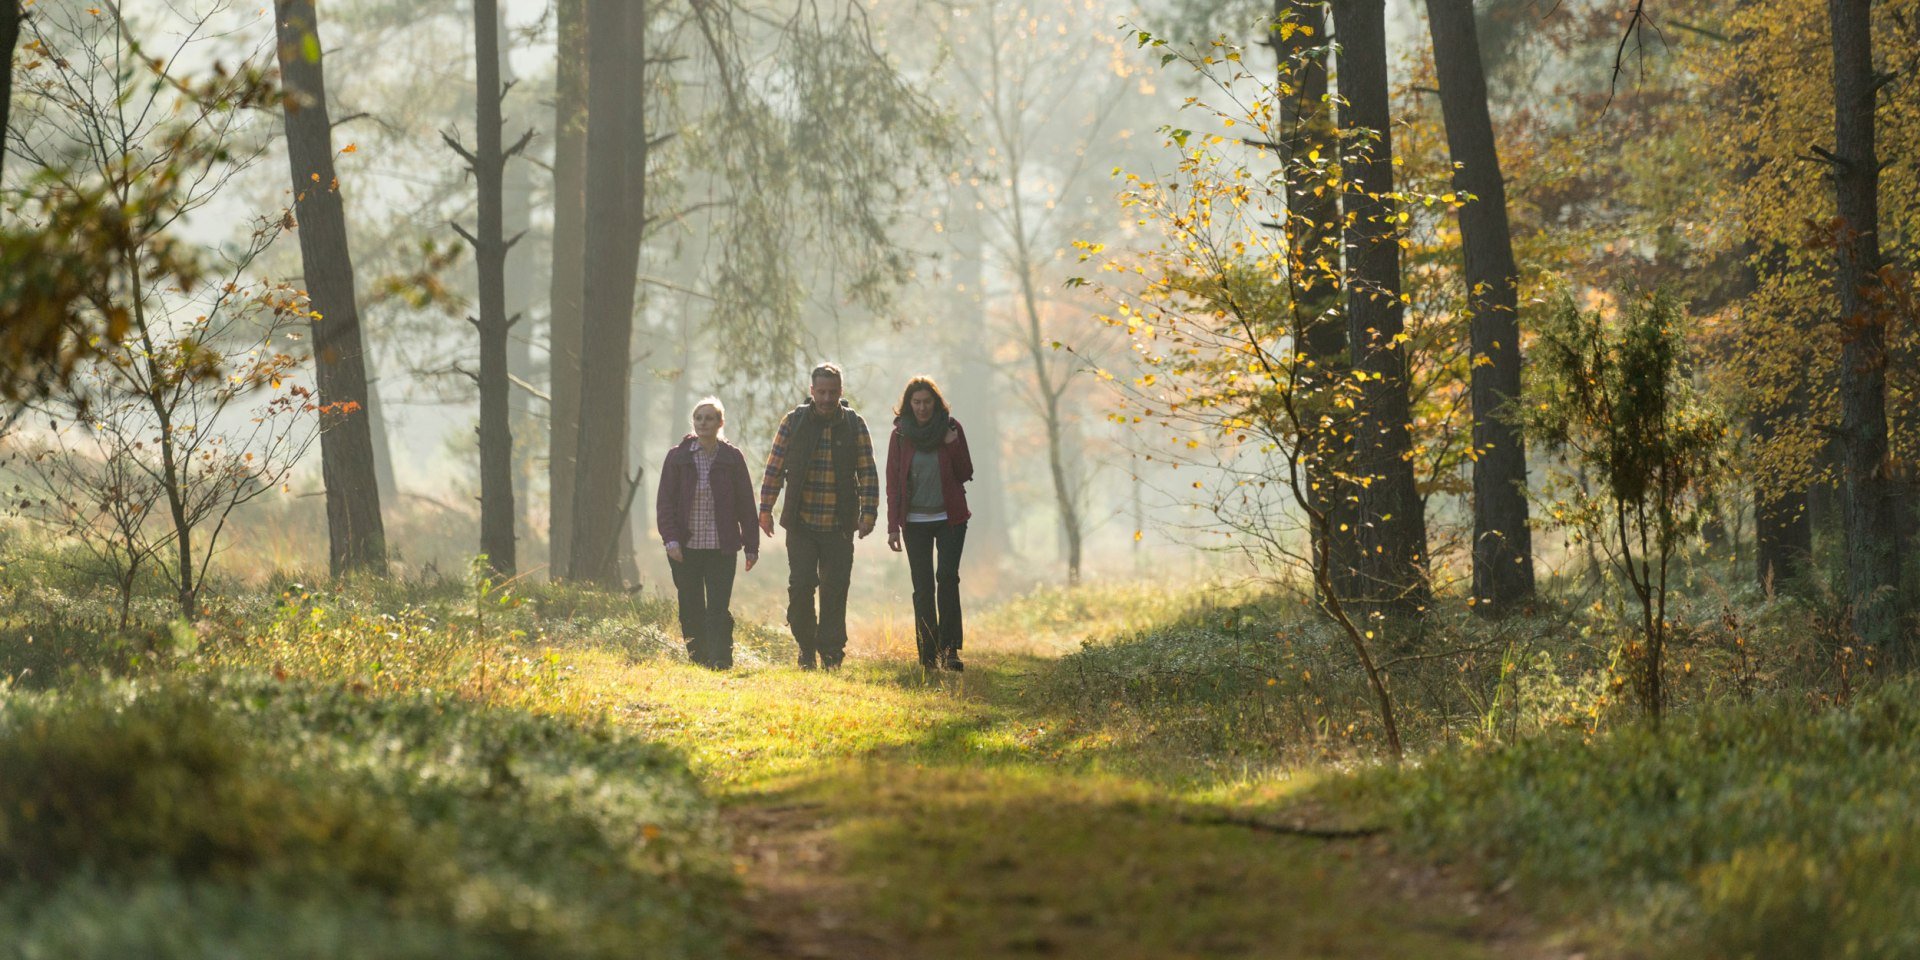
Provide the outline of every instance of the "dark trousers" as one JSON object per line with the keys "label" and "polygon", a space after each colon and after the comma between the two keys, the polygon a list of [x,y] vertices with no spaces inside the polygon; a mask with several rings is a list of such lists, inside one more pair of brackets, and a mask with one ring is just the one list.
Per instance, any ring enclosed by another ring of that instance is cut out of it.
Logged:
{"label": "dark trousers", "polygon": [[950,524],[944,521],[910,523],[904,525],[903,538],[912,580],[916,643],[921,664],[932,667],[941,653],[958,653],[963,643],[963,620],[959,594],[959,567],[966,537],[966,523]]}
{"label": "dark trousers", "polygon": [[697,664],[719,669],[731,668],[734,623],[729,607],[736,571],[736,552],[713,549],[683,549],[684,561],[669,561],[678,596],[680,627],[691,659]]}
{"label": "dark trousers", "polygon": [[[812,665],[817,654],[821,666],[835,667],[843,660],[847,640],[846,609],[854,550],[853,533],[795,527],[788,529],[789,589],[788,622],[799,647],[799,658],[802,665]],[[818,596],[817,616],[815,604],[816,592]]]}

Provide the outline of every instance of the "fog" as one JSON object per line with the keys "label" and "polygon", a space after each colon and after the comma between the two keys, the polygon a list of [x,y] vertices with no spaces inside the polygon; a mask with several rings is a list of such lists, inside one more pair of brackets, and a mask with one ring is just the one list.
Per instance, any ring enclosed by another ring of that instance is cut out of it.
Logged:
{"label": "fog", "polygon": [[[1071,501],[1086,577],[1170,577],[1247,569],[1184,495],[1193,481],[1150,453],[1164,439],[1145,426],[1114,423],[1107,375],[1128,376],[1128,344],[1093,317],[1109,308],[1095,286],[1068,285],[1086,272],[1076,240],[1116,247],[1149,242],[1114,198],[1122,171],[1151,175],[1178,162],[1162,128],[1182,124],[1193,77],[1135,43],[1140,29],[1188,43],[1224,34],[1246,45],[1250,69],[1270,69],[1257,8],[1138,7],[1085,0],[1022,4],[984,0],[949,5],[886,0],[816,12],[816,32],[794,34],[801,15],[776,3],[727,7],[732,62],[701,42],[699,18],[665,4],[652,8],[644,96],[653,132],[630,357],[628,463],[643,469],[626,518],[634,550],[622,550],[623,578],[652,589],[666,578],[651,510],[661,456],[684,433],[693,401],[712,394],[727,403],[727,434],[758,474],[779,415],[804,400],[807,370],[822,360],[843,366],[847,398],[869,421],[879,456],[907,377],[936,377],[978,452],[967,576],[980,590],[1009,591],[1067,579],[1071,543],[1061,499]],[[453,226],[476,223],[476,181],[448,142],[475,143],[474,11],[468,3],[360,1],[319,5],[333,134],[370,378],[369,407],[389,551],[403,573],[461,575],[478,547],[476,257]],[[530,133],[525,153],[508,161],[501,184],[506,234],[521,236],[506,258],[516,528],[520,573],[548,574],[555,202],[558,7],[532,0],[501,4],[505,141]],[[272,10],[255,4],[130,0],[117,8],[145,55],[164,50],[175,78],[274,58]],[[240,512],[216,568],[236,577],[325,569],[328,549],[316,444],[282,489]],[[279,112],[263,110],[236,130],[234,177],[177,229],[208,250],[234,246],[257,218],[278,218],[290,203]],[[50,0],[34,8],[38,30],[98,38],[116,8]],[[289,231],[249,266],[250,279],[302,285],[299,246]],[[875,564],[885,532],[865,542],[861,589],[903,590],[904,564]],[[782,587],[777,563],[741,581],[748,603],[770,602]],[[1390,29],[1403,57],[1419,24],[1411,4],[1391,4]],[[745,129],[776,131],[786,139],[748,152],[736,137]],[[768,113],[752,128],[736,125],[739,96]],[[775,191],[756,188],[770,175],[793,177]],[[850,103],[813,101],[851,90]]]}

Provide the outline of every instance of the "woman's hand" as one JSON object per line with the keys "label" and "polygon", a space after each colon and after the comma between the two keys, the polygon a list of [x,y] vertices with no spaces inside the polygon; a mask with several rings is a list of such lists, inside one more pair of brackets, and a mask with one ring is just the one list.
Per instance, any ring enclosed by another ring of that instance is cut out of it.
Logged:
{"label": "woman's hand", "polygon": [[901,536],[898,531],[893,531],[889,533],[888,542],[888,547],[894,552],[902,552],[903,548]]}
{"label": "woman's hand", "polygon": [[745,571],[751,571],[755,566],[757,562],[757,554],[749,554],[745,556],[744,567]]}
{"label": "woman's hand", "polygon": [[678,543],[666,545],[666,554],[674,563],[680,563],[685,561],[684,552],[682,548]]}

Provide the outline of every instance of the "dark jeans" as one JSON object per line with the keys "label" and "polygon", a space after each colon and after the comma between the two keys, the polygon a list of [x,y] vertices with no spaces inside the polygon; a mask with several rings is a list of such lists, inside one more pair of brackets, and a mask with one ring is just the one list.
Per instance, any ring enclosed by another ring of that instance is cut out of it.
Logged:
{"label": "dark jeans", "polygon": [[731,668],[734,624],[729,608],[736,571],[736,551],[683,549],[684,561],[669,561],[678,596],[680,628],[687,645],[689,657],[697,664],[719,669]]}
{"label": "dark jeans", "polygon": [[922,665],[936,666],[940,653],[958,653],[963,643],[963,621],[959,593],[959,567],[966,537],[966,524],[949,524],[944,521],[910,523],[904,525],[903,538],[911,575],[918,655]]}
{"label": "dark jeans", "polygon": [[[788,530],[788,555],[790,567],[787,619],[799,647],[799,659],[802,665],[812,665],[817,654],[821,666],[837,667],[843,659],[847,640],[846,608],[854,550],[853,534],[795,526]],[[818,595],[818,613],[815,607],[816,591]]]}

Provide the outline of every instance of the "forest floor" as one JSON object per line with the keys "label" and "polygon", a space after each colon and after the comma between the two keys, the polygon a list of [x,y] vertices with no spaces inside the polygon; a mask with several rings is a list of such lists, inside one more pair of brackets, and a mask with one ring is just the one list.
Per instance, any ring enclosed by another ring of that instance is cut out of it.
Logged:
{"label": "forest floor", "polygon": [[1296,798],[1311,776],[1279,773],[1228,784],[1134,749],[1026,694],[1032,680],[1061,663],[1054,657],[1002,651],[1029,646],[1023,638],[975,636],[965,674],[925,674],[908,657],[875,653],[902,643],[856,642],[868,652],[834,675],[766,666],[718,674],[654,662],[624,665],[622,718],[649,738],[679,747],[718,801],[732,833],[745,922],[732,951],[742,957],[1083,957],[1107,959],[1187,957],[1534,957],[1567,955],[1544,948],[1528,923],[1461,880],[1396,853],[1392,840],[1329,811],[1305,812]]}
{"label": "forest floor", "polygon": [[1732,641],[1701,628],[1675,649],[1677,710],[1654,725],[1610,705],[1603,606],[1572,603],[1488,625],[1466,611],[1436,612],[1419,643],[1464,654],[1411,661],[1395,678],[1403,730],[1417,731],[1408,763],[1385,762],[1366,691],[1335,637],[1288,598],[1210,584],[1102,584],[982,605],[970,621],[964,674],[922,672],[897,618],[861,623],[843,671],[805,673],[790,663],[794,643],[763,609],[743,609],[734,670],[720,674],[687,664],[667,599],[566,587],[368,581],[315,590],[293,582],[225,599],[197,622],[168,622],[162,597],[139,627],[117,631],[99,598],[19,561],[0,573],[0,867],[29,877],[0,891],[0,936],[19,956],[205,958],[267,954],[291,960],[576,957],[744,958],[1417,958],[1742,957],[1764,960],[1920,958],[1920,834],[1910,810],[1920,786],[1920,697],[1912,680],[1823,672],[1816,632],[1799,606],[1753,604]]}

